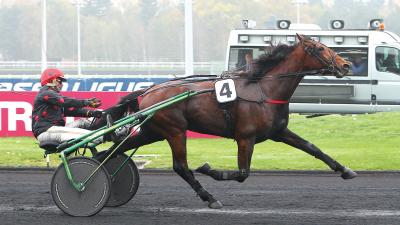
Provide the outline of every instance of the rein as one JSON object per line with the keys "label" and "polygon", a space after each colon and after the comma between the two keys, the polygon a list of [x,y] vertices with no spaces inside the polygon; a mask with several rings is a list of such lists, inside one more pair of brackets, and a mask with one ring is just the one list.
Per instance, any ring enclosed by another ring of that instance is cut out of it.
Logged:
{"label": "rein", "polygon": [[[173,87],[185,86],[196,83],[215,80],[219,78],[217,75],[193,75],[185,77],[177,78],[176,78],[157,85],[154,85],[146,89],[145,92],[140,96],[144,96],[155,91],[166,88]],[[180,81],[179,83],[169,84],[170,83],[167,83],[172,81]],[[196,78],[200,78],[201,79],[196,79]]]}
{"label": "rein", "polygon": [[321,69],[319,70],[315,70],[305,71],[294,73],[279,74],[278,77],[281,78],[289,77],[294,76],[303,76],[310,75],[323,74],[330,73],[330,70],[328,69]]}
{"label": "rein", "polygon": [[[265,76],[261,78],[262,79],[279,79],[296,76],[301,76],[332,73],[330,74],[341,74],[341,72],[338,68],[335,60],[336,54],[331,53],[329,59],[322,57],[320,53],[323,49],[322,47],[318,47],[316,43],[313,43],[311,47],[307,45],[303,39],[300,43],[306,53],[315,58],[322,64],[326,66],[327,68],[316,70],[312,70],[293,73],[279,74],[276,76]],[[210,81],[220,79],[231,78],[242,79],[242,76],[235,76],[238,74],[227,74],[223,73],[221,76],[209,75],[194,75],[186,77],[177,78],[170,81],[180,81],[180,83],[174,84],[167,84],[161,85],[153,89],[149,88],[141,95],[143,96],[157,90],[168,87],[175,86],[187,85],[199,82]],[[290,102],[288,100],[266,99],[262,101],[269,104],[287,104]],[[256,79],[257,83],[261,80],[260,79]],[[251,82],[253,81],[247,78]]]}

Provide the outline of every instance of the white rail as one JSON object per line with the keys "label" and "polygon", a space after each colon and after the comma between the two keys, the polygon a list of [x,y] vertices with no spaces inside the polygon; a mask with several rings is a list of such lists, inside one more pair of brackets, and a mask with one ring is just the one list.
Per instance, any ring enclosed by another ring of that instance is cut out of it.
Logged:
{"label": "white rail", "polygon": [[[185,63],[183,62],[81,62],[81,66],[85,68],[160,68],[164,69],[168,68],[175,69],[184,69]],[[41,61],[0,61],[0,68],[17,68],[24,69],[28,68],[35,69],[40,69],[41,65]],[[76,68],[78,65],[78,63],[74,61],[47,61],[48,67],[67,68]],[[194,66],[197,68],[204,68],[223,67],[223,62],[194,62]]]}

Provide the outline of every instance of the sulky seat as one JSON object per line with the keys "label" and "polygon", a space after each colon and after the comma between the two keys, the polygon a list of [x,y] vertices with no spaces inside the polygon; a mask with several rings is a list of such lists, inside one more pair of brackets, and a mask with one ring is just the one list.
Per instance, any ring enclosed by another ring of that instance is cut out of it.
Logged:
{"label": "sulky seat", "polygon": [[52,140],[47,140],[49,141],[42,141],[39,143],[39,147],[45,150],[45,155],[55,153],[58,151],[57,147],[61,144],[60,142]]}

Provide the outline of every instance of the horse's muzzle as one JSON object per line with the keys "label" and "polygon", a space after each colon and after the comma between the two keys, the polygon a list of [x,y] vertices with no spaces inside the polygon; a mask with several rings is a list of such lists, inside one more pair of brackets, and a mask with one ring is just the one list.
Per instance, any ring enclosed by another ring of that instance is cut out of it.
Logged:
{"label": "horse's muzzle", "polygon": [[342,73],[345,75],[349,72],[350,68],[350,64],[345,63],[345,64],[342,65]]}
{"label": "horse's muzzle", "polygon": [[345,63],[345,64],[342,65],[341,68],[336,68],[335,72],[334,70],[334,74],[337,78],[341,78],[348,74],[348,73],[350,69],[350,64]]}

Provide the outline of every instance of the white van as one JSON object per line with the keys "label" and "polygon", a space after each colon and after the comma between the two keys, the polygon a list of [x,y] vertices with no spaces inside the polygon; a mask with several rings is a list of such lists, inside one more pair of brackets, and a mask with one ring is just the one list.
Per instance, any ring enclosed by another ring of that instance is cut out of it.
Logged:
{"label": "white van", "polygon": [[[275,46],[280,43],[293,45],[296,41],[296,33],[303,34],[326,45],[334,50],[340,55],[353,63],[353,68],[346,77],[340,79],[333,76],[316,75],[305,77],[296,90],[290,104],[290,111],[300,113],[324,114],[335,113],[345,114],[350,113],[369,113],[385,111],[400,111],[400,37],[396,34],[385,30],[382,20],[370,20],[370,29],[344,29],[344,22],[340,20],[331,21],[331,28],[324,30],[315,25],[290,24],[289,20],[280,20],[276,29],[253,29],[249,27],[245,29],[232,30],[230,34],[226,58],[226,71],[242,70],[245,63],[245,56],[250,54],[255,58],[264,53],[269,46]],[[245,25],[252,24],[245,21]]]}

